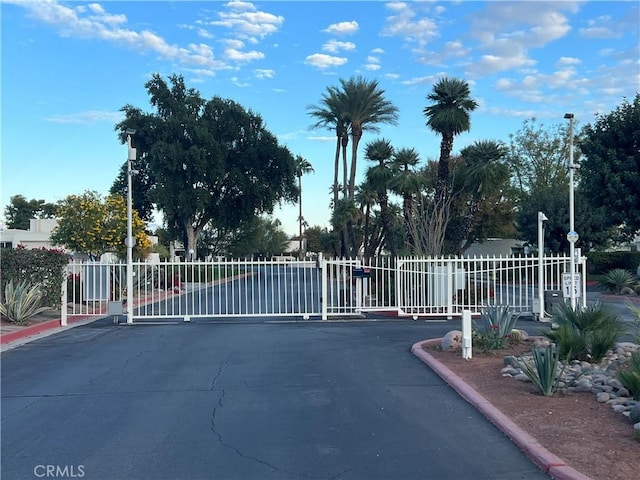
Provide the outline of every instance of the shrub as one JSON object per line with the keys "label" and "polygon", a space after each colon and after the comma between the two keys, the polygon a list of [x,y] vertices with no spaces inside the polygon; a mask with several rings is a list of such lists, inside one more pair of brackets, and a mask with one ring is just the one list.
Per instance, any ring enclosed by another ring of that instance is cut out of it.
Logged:
{"label": "shrub", "polygon": [[31,284],[23,280],[15,286],[12,280],[6,283],[3,300],[0,303],[0,313],[6,317],[9,321],[19,324],[25,323],[27,319],[50,308],[42,305],[44,295],[41,283]]}
{"label": "shrub", "polygon": [[42,284],[43,303],[56,309],[61,303],[61,287],[66,275],[66,267],[69,261],[68,255],[57,249],[27,249],[20,247],[15,249],[2,249],[0,256],[0,269],[2,273],[2,282],[0,286],[0,291],[4,290],[7,283],[11,280],[15,284],[23,280],[33,284],[38,283]]}
{"label": "shrub", "polygon": [[532,382],[543,396],[552,396],[555,392],[565,367],[563,366],[562,370],[558,371],[559,363],[559,355],[554,345],[550,345],[546,347],[537,347],[532,350],[533,361],[529,362],[518,356],[517,363],[523,372]]}
{"label": "shrub", "polygon": [[632,395],[635,400],[640,400],[640,352],[635,352],[631,357],[629,362],[617,372],[617,377]]}
{"label": "shrub", "polygon": [[614,269],[623,269],[633,271],[640,265],[640,252],[624,251],[620,252],[587,252],[587,263],[588,273],[592,275],[599,275],[604,274],[608,271]]}
{"label": "shrub", "polygon": [[559,357],[563,360],[583,360],[598,363],[614,345],[620,336],[626,333],[626,328],[624,323],[610,306],[597,302],[582,310],[574,310],[569,305],[561,304],[557,306],[554,315],[554,320],[558,325],[558,329],[545,329],[541,333],[552,341],[557,344]]}
{"label": "shrub", "polygon": [[621,294],[624,289],[633,289],[637,282],[637,279],[636,275],[629,271],[624,269],[613,269],[606,273],[603,279],[599,282],[602,287],[615,294]]}

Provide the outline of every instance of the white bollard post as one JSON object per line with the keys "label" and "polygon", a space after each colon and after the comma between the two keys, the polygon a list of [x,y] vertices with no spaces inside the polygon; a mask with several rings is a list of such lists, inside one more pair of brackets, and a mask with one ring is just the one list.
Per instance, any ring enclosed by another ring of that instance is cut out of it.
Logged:
{"label": "white bollard post", "polygon": [[463,310],[462,315],[462,331],[463,335],[462,342],[462,355],[463,359],[468,360],[472,358],[472,333],[471,314],[471,310]]}

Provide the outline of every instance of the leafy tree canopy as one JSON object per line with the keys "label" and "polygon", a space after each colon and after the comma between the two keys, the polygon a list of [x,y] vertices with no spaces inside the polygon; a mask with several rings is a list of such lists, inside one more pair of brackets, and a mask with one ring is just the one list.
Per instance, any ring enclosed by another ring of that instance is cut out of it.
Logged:
{"label": "leafy tree canopy", "polygon": [[55,217],[55,205],[51,203],[47,203],[43,200],[32,199],[28,200],[22,195],[15,195],[10,198],[10,204],[6,206],[4,212],[7,228],[13,229],[28,230],[30,226],[30,219],[37,218],[51,218]]}
{"label": "leafy tree canopy", "polygon": [[271,213],[276,204],[283,201],[295,201],[298,195],[293,154],[286,148],[279,145],[275,136],[266,129],[260,116],[231,100],[215,97],[205,101],[197,90],[186,87],[182,76],[171,75],[168,83],[157,73],[145,85],[155,112],[148,113],[130,105],[123,107],[126,119],[115,126],[122,141],[126,140],[126,129],[136,129],[134,140],[139,159],[137,163],[144,163],[150,179],[149,198],[164,215],[167,226],[177,239],[182,237],[188,249],[196,250],[196,241],[201,231],[208,225],[212,228],[225,229],[236,228],[241,224],[262,213]]}
{"label": "leafy tree canopy", "polygon": [[583,130],[579,146],[585,157],[581,163],[581,186],[591,207],[604,207],[609,221],[621,226],[622,234],[627,238],[631,238],[640,231],[640,93],[631,101],[626,99],[613,111],[606,115],[598,115],[595,122],[586,126]]}
{"label": "leafy tree canopy", "polygon": [[[79,253],[84,253],[93,259],[97,259],[102,253],[113,252],[123,259],[126,254],[126,248],[124,242],[127,232],[127,213],[126,204],[123,198],[114,194],[104,199],[95,192],[88,191],[81,195],[71,195],[58,203],[56,213],[58,223],[51,236],[51,242],[55,245],[60,245]],[[151,246],[150,242],[144,230],[144,224],[135,211],[132,211],[132,228],[136,243],[134,250],[134,255],[139,258],[147,254]]]}

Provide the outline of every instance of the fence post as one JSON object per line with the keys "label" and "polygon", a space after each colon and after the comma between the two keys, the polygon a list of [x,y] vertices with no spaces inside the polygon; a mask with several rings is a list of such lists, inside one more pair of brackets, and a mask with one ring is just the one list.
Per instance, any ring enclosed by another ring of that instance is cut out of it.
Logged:
{"label": "fence post", "polygon": [[65,266],[65,273],[64,277],[62,281],[61,290],[61,311],[60,322],[61,326],[67,326],[67,282],[68,272]]}
{"label": "fence post", "polygon": [[328,276],[327,272],[328,268],[328,262],[323,257],[320,262],[321,268],[321,296],[320,300],[321,304],[321,320],[327,320],[327,309],[328,311],[327,301],[328,287],[327,289]]}
{"label": "fence post", "polygon": [[451,258],[447,258],[447,293],[446,291],[447,298],[447,318],[448,320],[452,319],[453,311],[453,277],[454,273],[453,262]]}

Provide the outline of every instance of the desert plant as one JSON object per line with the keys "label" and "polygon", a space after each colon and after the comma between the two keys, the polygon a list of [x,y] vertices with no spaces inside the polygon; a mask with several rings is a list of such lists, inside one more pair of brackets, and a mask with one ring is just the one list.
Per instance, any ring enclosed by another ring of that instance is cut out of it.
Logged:
{"label": "desert plant", "polygon": [[532,382],[543,396],[552,396],[558,388],[558,384],[566,366],[564,366],[558,371],[560,363],[558,353],[555,345],[550,345],[545,347],[535,347],[532,351],[532,361],[530,362],[524,359],[521,356],[517,358],[518,365],[522,371]]}
{"label": "desert plant", "polygon": [[627,305],[631,313],[635,317],[634,324],[634,332],[636,339],[636,343],[640,344],[640,308],[635,305],[628,300],[627,301]]}
{"label": "desert plant", "polygon": [[24,280],[15,285],[11,279],[5,286],[4,297],[0,303],[0,313],[13,323],[21,324],[25,323],[27,319],[51,308],[47,306],[42,306],[42,301],[44,297],[44,292],[40,283],[31,284]]}
{"label": "desert plant", "polygon": [[583,310],[579,309],[574,310],[569,305],[561,304],[555,309],[554,320],[559,326],[555,329],[548,329],[542,330],[542,334],[558,345],[558,353],[561,360],[582,360],[597,363],[601,361],[607,353],[615,344],[619,337],[625,334],[627,330],[624,323],[610,306],[597,302]]}
{"label": "desert plant", "polygon": [[615,294],[621,294],[625,290],[632,290],[637,283],[638,279],[633,273],[627,270],[618,268],[619,269],[613,269],[606,273],[602,280],[599,282],[602,287]]}
{"label": "desert plant", "polygon": [[474,342],[481,350],[486,351],[505,348],[508,342],[512,340],[511,335],[519,318],[520,314],[514,314],[508,305],[490,304],[483,308],[481,312],[482,329],[476,328],[474,332]]}
{"label": "desert plant", "polygon": [[627,364],[619,369],[616,375],[618,379],[632,395],[635,400],[640,400],[640,351],[633,354]]}

